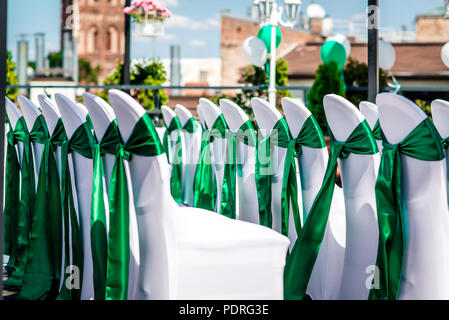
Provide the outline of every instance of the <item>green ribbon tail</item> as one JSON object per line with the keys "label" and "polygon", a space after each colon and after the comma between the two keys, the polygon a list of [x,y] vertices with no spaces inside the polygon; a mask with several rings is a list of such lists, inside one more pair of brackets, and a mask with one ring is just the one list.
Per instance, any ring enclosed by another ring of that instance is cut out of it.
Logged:
{"label": "green ribbon tail", "polygon": [[115,164],[112,173],[110,185],[110,197],[109,201],[110,205],[109,242],[108,248],[107,263],[106,296],[106,300],[126,300],[128,289],[130,251],[129,244],[129,207],[128,188],[124,165],[123,161],[126,151],[121,147],[117,154]]}
{"label": "green ribbon tail", "polygon": [[94,292],[95,300],[105,300],[106,282],[107,258],[108,243],[107,242],[106,216],[103,179],[104,174],[103,165],[100,148],[100,143],[94,145],[94,164],[93,187],[92,196],[91,219],[91,242],[93,265],[93,270]]}
{"label": "green ribbon tail", "polygon": [[[270,141],[269,137],[259,141],[256,145],[256,152],[255,175],[258,202],[259,212],[259,221],[260,225],[272,228],[272,214],[271,210],[272,194],[272,185],[271,162]],[[264,154],[261,156],[261,150],[264,150]],[[263,161],[260,161],[262,157]]]}
{"label": "green ribbon tail", "polygon": [[[182,147],[181,132],[177,132],[178,136],[176,143],[174,154],[174,158],[172,162],[172,171],[170,180],[171,188],[171,193],[175,201],[182,204]],[[167,153],[168,156],[168,150]]]}
{"label": "green ribbon tail", "polygon": [[50,139],[45,142],[43,150],[41,165],[40,167],[35,210],[33,218],[28,257],[24,275],[23,285],[18,298],[26,300],[32,300],[55,299],[59,292],[62,249],[62,218],[61,214],[62,210],[58,171],[55,158]]}
{"label": "green ribbon tail", "polygon": [[226,138],[227,144],[225,161],[224,170],[224,175],[223,180],[222,193],[221,208],[220,213],[225,216],[232,219],[236,219],[236,173],[237,175],[236,166],[236,138],[234,136]]}
{"label": "green ribbon tail", "polygon": [[203,209],[211,211],[215,211],[215,205],[217,190],[216,183],[216,179],[214,179],[214,175],[211,162],[211,158],[210,141],[205,146],[202,153],[200,162],[198,182],[195,187],[195,198],[194,207]]}

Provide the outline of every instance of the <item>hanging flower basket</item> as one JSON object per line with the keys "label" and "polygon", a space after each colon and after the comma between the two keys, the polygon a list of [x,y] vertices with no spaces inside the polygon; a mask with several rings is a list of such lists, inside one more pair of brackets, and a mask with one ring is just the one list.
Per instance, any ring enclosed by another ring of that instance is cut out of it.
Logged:
{"label": "hanging flower basket", "polygon": [[135,23],[135,28],[134,30],[137,35],[142,36],[155,37],[164,35],[164,27],[163,22],[168,18],[172,16],[171,12],[162,4],[155,0],[143,0],[141,1],[134,1],[131,6],[124,8],[124,13],[130,15]]}

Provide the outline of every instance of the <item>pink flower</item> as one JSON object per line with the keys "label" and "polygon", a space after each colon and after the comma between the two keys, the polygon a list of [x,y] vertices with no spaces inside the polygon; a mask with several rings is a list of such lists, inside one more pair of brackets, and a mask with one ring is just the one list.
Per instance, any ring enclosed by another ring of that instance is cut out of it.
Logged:
{"label": "pink flower", "polygon": [[139,7],[141,7],[145,2],[146,1],[139,0],[135,0],[134,2],[133,0],[132,6]]}
{"label": "pink flower", "polygon": [[134,5],[130,5],[132,6],[126,7],[124,9],[124,13],[129,15],[129,14],[133,12],[136,8]]}
{"label": "pink flower", "polygon": [[154,5],[152,4],[145,3],[142,7],[144,11],[144,12],[148,12],[153,10],[154,9]]}

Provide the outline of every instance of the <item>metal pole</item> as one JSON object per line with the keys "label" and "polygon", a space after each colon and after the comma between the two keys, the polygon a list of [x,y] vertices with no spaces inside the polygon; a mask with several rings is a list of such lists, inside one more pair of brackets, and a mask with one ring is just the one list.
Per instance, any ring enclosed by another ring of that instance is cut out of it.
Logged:
{"label": "metal pole", "polygon": [[269,87],[268,91],[269,97],[269,102],[272,106],[276,107],[276,25],[272,23],[271,30],[271,44],[270,65],[270,70]]}
{"label": "metal pole", "polygon": [[[0,300],[3,300],[3,228],[3,204],[4,182],[4,152],[5,148],[4,144],[5,140],[5,124],[6,120],[5,111],[5,107],[1,107],[0,110],[0,178],[0,259],[2,271],[0,279]],[[6,88],[7,64],[7,0],[0,0],[0,97],[3,102],[1,103],[5,106]]]}
{"label": "metal pole", "polygon": [[[123,84],[128,85],[130,84],[130,47],[131,43],[130,26],[131,25],[130,20],[130,16],[126,14],[125,15],[125,51],[124,55],[123,80]],[[131,4],[131,0],[126,0],[126,6],[130,6]]]}
{"label": "metal pole", "polygon": [[368,101],[375,103],[376,97],[379,91],[379,78],[378,55],[378,38],[379,16],[379,11],[378,0],[368,0]]}

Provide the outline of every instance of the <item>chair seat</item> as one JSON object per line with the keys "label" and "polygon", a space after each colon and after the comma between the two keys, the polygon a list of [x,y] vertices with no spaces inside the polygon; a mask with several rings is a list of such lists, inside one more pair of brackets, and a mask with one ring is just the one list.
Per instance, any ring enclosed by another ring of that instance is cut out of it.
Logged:
{"label": "chair seat", "polygon": [[177,233],[177,242],[182,245],[191,246],[200,249],[239,248],[260,247],[270,245],[282,247],[286,248],[289,244],[289,239],[271,229],[258,225],[242,221],[233,220],[214,212],[195,208],[182,208],[176,218]]}

